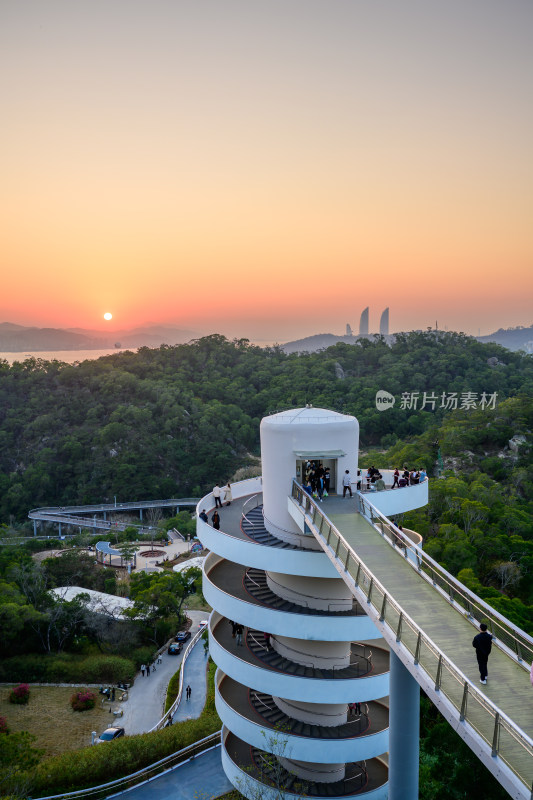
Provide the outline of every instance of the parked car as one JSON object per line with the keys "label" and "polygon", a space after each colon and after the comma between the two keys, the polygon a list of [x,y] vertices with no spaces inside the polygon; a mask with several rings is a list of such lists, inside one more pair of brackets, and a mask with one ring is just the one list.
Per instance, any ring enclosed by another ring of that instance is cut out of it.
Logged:
{"label": "parked car", "polygon": [[120,737],[125,735],[125,728],[116,726],[111,726],[106,729],[100,736],[95,739],[95,744],[114,740]]}
{"label": "parked car", "polygon": [[181,631],[176,634],[175,638],[175,642],[185,643],[190,637],[191,639],[191,633],[188,629],[187,631]]}
{"label": "parked car", "polygon": [[168,647],[167,653],[170,655],[178,655],[180,654],[182,650],[182,646],[181,642],[172,642]]}

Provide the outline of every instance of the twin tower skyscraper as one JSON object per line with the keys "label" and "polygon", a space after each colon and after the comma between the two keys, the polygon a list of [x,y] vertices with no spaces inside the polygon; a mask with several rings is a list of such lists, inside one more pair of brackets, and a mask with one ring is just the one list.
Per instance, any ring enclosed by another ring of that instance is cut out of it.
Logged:
{"label": "twin tower skyscraper", "polygon": [[[369,307],[366,307],[361,314],[359,328],[359,335],[369,335]],[[380,319],[379,331],[380,335],[389,336],[389,306],[383,312]],[[353,335],[350,325],[346,325],[346,335]]]}

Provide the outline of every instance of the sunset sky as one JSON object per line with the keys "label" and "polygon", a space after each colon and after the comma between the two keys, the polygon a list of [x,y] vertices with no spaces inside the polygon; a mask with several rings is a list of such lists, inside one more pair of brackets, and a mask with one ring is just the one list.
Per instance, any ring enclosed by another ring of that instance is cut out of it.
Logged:
{"label": "sunset sky", "polygon": [[342,333],[348,321],[355,330],[363,307],[370,305],[370,330],[377,330],[381,310],[390,305],[392,330],[445,326],[475,334],[533,321],[533,2],[527,0],[139,0],[0,0],[0,76],[2,107],[0,162],[1,262],[0,321],[60,327],[124,328],[150,322],[169,323],[199,332],[281,341],[320,332]]}

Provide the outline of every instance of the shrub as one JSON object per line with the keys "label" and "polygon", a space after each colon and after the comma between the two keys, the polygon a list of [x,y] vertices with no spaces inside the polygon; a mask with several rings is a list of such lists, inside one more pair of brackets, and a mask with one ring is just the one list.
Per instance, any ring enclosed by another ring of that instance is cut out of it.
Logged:
{"label": "shrub", "polygon": [[9,702],[16,704],[27,704],[29,701],[30,692],[28,684],[24,683],[25,684],[20,684],[12,689],[9,695]]}
{"label": "shrub", "polygon": [[31,683],[116,683],[120,681],[131,682],[135,674],[135,661],[120,656],[102,655],[88,656],[68,654],[54,655],[42,655],[31,654],[20,656],[0,660],[0,682],[13,682],[20,680]]}
{"label": "shrub", "polygon": [[135,666],[132,660],[117,656],[99,655],[85,658],[79,665],[80,677],[84,682],[93,683],[106,682],[104,683],[132,682],[135,674]]}
{"label": "shrub", "polygon": [[172,677],[169,682],[167,689],[167,693],[165,705],[164,709],[164,713],[166,713],[172,705],[176,699],[178,695],[179,689],[179,681],[181,666],[180,666],[177,671]]}
{"label": "shrub", "polygon": [[153,646],[145,646],[143,647],[139,647],[132,651],[130,655],[131,658],[135,664],[136,669],[139,671],[141,664],[151,664],[155,659],[156,651]]}
{"label": "shrub", "polygon": [[74,711],[85,711],[94,708],[96,700],[96,696],[94,692],[87,691],[85,692],[76,692],[71,696],[70,701],[71,706]]}
{"label": "shrub", "polygon": [[46,657],[34,654],[29,655],[16,656],[0,660],[0,681],[5,682],[14,682],[21,679],[28,682],[45,682],[46,676]]}
{"label": "shrub", "polygon": [[0,716],[0,734],[4,733],[5,734],[9,733],[9,730],[7,724],[6,718],[2,716]]}

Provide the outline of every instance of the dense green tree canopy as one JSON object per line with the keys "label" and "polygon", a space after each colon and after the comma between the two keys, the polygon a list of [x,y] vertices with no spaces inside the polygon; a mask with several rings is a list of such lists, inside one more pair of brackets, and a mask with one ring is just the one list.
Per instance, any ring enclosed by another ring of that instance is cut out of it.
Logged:
{"label": "dense green tree canopy", "polygon": [[[423,433],[446,416],[446,408],[407,410],[399,407],[403,392],[433,393],[440,398],[443,392],[498,393],[498,402],[519,393],[533,395],[533,358],[458,334],[430,333],[400,334],[391,347],[378,337],[351,345],[341,343],[319,353],[286,355],[280,348],[260,349],[243,340],[231,342],[216,334],[190,344],[120,353],[75,365],[31,359],[11,365],[0,361],[0,519],[25,519],[29,507],[110,501],[116,495],[124,500],[199,494],[246,462],[248,453],[258,453],[259,418],[276,410],[312,403],[356,415],[361,423],[362,446],[394,444],[397,440]],[[445,432],[443,445],[468,447],[472,425],[467,417],[464,426],[455,425]],[[396,405],[384,414],[375,408],[375,394],[381,388],[396,396]],[[496,443],[513,433],[513,425],[503,424],[490,429]]]}

